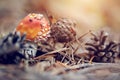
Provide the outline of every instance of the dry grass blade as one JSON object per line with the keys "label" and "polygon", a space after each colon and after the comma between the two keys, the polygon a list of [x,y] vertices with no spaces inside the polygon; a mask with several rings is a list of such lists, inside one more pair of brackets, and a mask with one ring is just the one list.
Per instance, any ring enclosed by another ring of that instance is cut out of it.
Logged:
{"label": "dry grass blade", "polygon": [[79,37],[78,40],[80,40],[85,36],[90,33],[91,33],[91,30],[88,30],[90,31],[86,33]]}
{"label": "dry grass blade", "polygon": [[36,60],[38,60],[46,56],[53,55],[55,54],[53,53],[63,52],[61,51],[71,50],[68,48],[64,48],[50,52],[44,54],[40,56],[33,58]]}

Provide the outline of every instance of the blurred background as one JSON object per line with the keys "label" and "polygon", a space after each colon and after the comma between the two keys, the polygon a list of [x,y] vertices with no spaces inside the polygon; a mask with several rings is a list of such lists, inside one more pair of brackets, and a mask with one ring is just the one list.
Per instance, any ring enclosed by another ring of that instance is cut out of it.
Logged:
{"label": "blurred background", "polygon": [[97,31],[95,30],[105,29],[111,32],[117,34],[115,35],[119,35],[120,29],[120,0],[0,0],[0,31],[2,34],[10,32],[14,30],[14,29],[23,17],[24,18],[28,13],[32,13],[32,12],[36,13],[40,13],[44,14],[47,18],[53,22],[59,18],[63,17],[70,18],[76,21],[77,22],[77,26],[76,29],[78,33],[78,35],[84,34],[84,33],[89,31],[90,30]]}

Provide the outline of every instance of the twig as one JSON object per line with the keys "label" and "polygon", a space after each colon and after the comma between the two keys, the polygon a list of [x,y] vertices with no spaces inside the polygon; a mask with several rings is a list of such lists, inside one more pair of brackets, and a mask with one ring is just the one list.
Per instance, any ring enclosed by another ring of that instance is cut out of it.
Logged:
{"label": "twig", "polygon": [[95,63],[93,64],[88,64],[85,66],[92,66],[90,67],[89,67],[78,72],[81,74],[85,74],[95,70],[97,70],[100,69],[98,70],[103,69],[108,69],[112,70],[110,68],[116,69],[114,68],[119,69],[120,69],[119,65],[120,67],[120,64],[112,63]]}

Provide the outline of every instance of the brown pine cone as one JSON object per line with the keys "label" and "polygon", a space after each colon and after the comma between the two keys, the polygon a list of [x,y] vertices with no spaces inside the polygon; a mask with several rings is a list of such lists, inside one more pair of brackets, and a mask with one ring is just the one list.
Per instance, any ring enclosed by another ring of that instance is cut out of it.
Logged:
{"label": "brown pine cone", "polygon": [[115,42],[111,40],[108,40],[108,33],[107,33],[103,31],[101,31],[100,35],[91,34],[95,37],[93,39],[92,37],[92,42],[86,43],[87,47],[86,48],[93,57],[94,55],[94,57],[93,61],[96,62],[115,62],[115,60],[118,55],[118,50],[117,52],[118,48],[117,50],[118,46],[119,45]]}
{"label": "brown pine cone", "polygon": [[64,42],[69,42],[74,40],[76,35],[76,30],[75,32],[74,28],[76,25],[73,21],[69,19],[68,19],[63,18],[59,19],[56,23],[52,24],[51,29],[51,37],[53,37],[53,39],[57,42],[63,43]]}

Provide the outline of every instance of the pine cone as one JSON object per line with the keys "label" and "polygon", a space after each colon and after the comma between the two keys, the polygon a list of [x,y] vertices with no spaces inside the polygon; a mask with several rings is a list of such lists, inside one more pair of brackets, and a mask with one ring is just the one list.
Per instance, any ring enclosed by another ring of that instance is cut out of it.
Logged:
{"label": "pine cone", "polygon": [[51,35],[54,39],[56,42],[61,42],[61,43],[65,42],[69,42],[74,40],[76,35],[76,33],[74,29],[75,25],[75,23],[69,19],[65,19],[63,18],[61,19],[60,19],[55,23],[51,26]]}
{"label": "pine cone", "polygon": [[37,45],[31,42],[27,42],[23,43],[22,47],[19,51],[20,53],[24,55],[26,59],[34,58],[36,56],[37,50]]}
{"label": "pine cone", "polygon": [[108,33],[107,33],[103,31],[102,30],[99,36],[98,36],[94,34],[91,34],[95,37],[93,39],[92,37],[92,42],[90,43],[86,43],[87,47],[85,48],[89,51],[90,55],[94,56],[94,57],[93,61],[96,62],[115,62],[115,58],[116,58],[118,54],[117,47],[118,44],[111,40],[108,40]]}
{"label": "pine cone", "polygon": [[17,51],[21,48],[23,40],[25,39],[25,35],[20,36],[20,33],[18,32],[14,33],[16,34],[11,33],[7,35],[4,39],[1,39],[0,44],[0,63],[5,64],[18,64],[20,62],[22,58],[25,58],[24,55],[21,54]]}

